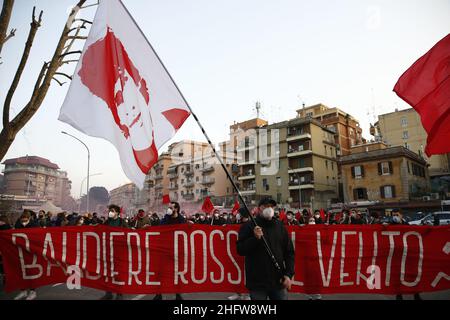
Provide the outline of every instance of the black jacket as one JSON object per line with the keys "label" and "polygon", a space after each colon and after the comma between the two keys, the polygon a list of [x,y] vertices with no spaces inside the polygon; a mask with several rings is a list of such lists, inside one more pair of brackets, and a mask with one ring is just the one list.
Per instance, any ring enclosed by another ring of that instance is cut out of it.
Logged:
{"label": "black jacket", "polygon": [[186,223],[186,219],[180,214],[179,213],[175,219],[173,216],[166,214],[160,222],[161,225],[166,225],[179,224]]}
{"label": "black jacket", "polygon": [[[246,287],[250,290],[271,290],[282,289],[281,276],[276,269],[271,259],[267,253],[262,239],[258,240],[254,235],[254,225],[250,220],[240,228],[237,244],[237,250],[238,254],[245,257]],[[286,229],[282,222],[273,219],[269,221],[258,216],[255,221],[263,230],[264,235],[276,259],[282,270],[283,275],[287,275],[288,277],[292,278],[294,274],[294,250],[292,242]]]}

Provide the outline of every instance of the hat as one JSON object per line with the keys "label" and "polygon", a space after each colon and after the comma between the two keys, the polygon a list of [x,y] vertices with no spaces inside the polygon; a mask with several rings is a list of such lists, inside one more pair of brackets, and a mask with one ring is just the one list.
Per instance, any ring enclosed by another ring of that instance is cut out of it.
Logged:
{"label": "hat", "polygon": [[243,217],[248,217],[250,214],[247,208],[245,207],[243,207],[238,210],[238,211],[242,218]]}
{"label": "hat", "polygon": [[277,202],[271,198],[270,197],[266,197],[266,198],[261,199],[258,205],[258,206],[267,205],[277,206]]}

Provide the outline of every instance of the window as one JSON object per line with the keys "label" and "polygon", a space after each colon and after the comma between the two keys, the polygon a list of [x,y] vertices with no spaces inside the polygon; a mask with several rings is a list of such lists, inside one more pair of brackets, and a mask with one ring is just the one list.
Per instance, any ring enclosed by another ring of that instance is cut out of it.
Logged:
{"label": "window", "polygon": [[196,189],[196,194],[199,194],[199,189]]}
{"label": "window", "polygon": [[410,145],[407,143],[405,143],[404,146],[406,149],[410,150]]}
{"label": "window", "polygon": [[334,171],[334,162],[331,162],[332,171]]}
{"label": "window", "polygon": [[409,137],[408,131],[403,131],[403,139],[408,139]]}
{"label": "window", "polygon": [[263,179],[263,189],[267,191],[269,190],[269,186],[267,180],[268,179]]}
{"label": "window", "polygon": [[199,169],[200,167],[199,163],[198,165],[197,163],[195,166],[195,169]]}
{"label": "window", "polygon": [[357,188],[353,190],[354,196],[354,200],[367,200],[367,189],[365,188]]}
{"label": "window", "polygon": [[313,116],[313,112],[308,112],[307,114],[306,112],[306,117],[312,117]]}
{"label": "window", "polygon": [[381,198],[386,199],[390,199],[395,198],[395,186],[389,185],[388,186],[384,186],[380,187],[380,190]]}
{"label": "window", "polygon": [[326,169],[328,169],[328,161],[326,159],[325,162]]}
{"label": "window", "polygon": [[298,161],[299,165],[300,169],[301,168],[305,167],[305,160],[303,159],[299,159],[299,163]]}
{"label": "window", "polygon": [[364,167],[362,166],[354,166],[356,167],[352,167],[352,174],[353,178],[357,179],[361,179],[364,175]]}
{"label": "window", "polygon": [[401,126],[403,127],[407,127],[408,123],[407,119],[406,117],[402,117],[401,120]]}
{"label": "window", "polygon": [[325,154],[326,156],[327,154],[327,146],[324,146]]}
{"label": "window", "polygon": [[199,177],[197,176],[196,178],[196,182],[198,182],[199,181]]}
{"label": "window", "polygon": [[392,162],[390,161],[388,162],[384,162],[378,163],[378,169],[379,175],[388,175],[392,174]]}
{"label": "window", "polygon": [[281,177],[277,177],[277,186],[281,186]]}

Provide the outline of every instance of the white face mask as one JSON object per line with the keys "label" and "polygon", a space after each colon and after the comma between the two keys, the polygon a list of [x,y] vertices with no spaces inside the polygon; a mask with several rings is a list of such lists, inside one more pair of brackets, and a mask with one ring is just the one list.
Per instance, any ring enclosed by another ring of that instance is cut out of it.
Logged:
{"label": "white face mask", "polygon": [[315,226],[315,222],[316,221],[312,220],[308,222],[310,223],[308,224],[312,224],[310,225],[314,224]]}
{"label": "white face mask", "polygon": [[173,213],[173,210],[170,208],[167,209],[167,214],[170,215],[174,214]]}
{"label": "white face mask", "polygon": [[214,213],[214,217],[217,219],[219,216],[220,215],[216,213],[215,215]]}
{"label": "white face mask", "polygon": [[315,216],[316,219],[319,219],[320,217],[319,213],[318,215],[317,213]]}
{"label": "white face mask", "polygon": [[274,214],[274,209],[270,207],[269,208],[265,208],[262,212],[262,217],[268,220],[271,220],[273,218]]}
{"label": "white face mask", "polygon": [[27,226],[29,223],[29,221],[23,221],[21,222],[23,226]]}
{"label": "white face mask", "polygon": [[393,220],[394,223],[400,223],[401,221],[400,217],[398,216],[394,216],[392,220]]}
{"label": "white face mask", "polygon": [[110,219],[111,218],[114,218],[116,214],[114,213],[116,212],[110,211],[108,215]]}

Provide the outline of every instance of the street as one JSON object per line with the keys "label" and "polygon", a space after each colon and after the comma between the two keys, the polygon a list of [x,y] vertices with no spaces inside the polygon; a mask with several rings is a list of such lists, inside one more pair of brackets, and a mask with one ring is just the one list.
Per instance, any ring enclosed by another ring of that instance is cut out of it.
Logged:
{"label": "street", "polygon": [[[37,300],[98,300],[105,294],[102,291],[89,288],[83,288],[79,290],[68,290],[64,284],[58,284],[37,289]],[[336,294],[334,295],[323,295],[322,300],[394,300],[396,296],[373,294]],[[187,300],[226,300],[234,293],[193,293],[189,294],[183,294],[183,298]],[[437,292],[420,294],[423,300],[450,300],[450,290]],[[153,299],[154,295],[124,295],[124,300],[149,300]],[[0,294],[0,300],[13,300],[18,292],[6,294],[1,287]],[[309,296],[302,294],[289,294],[289,300],[308,300]],[[175,294],[163,295],[163,300],[175,300]],[[403,297],[406,300],[413,300],[413,295],[407,295]]]}

